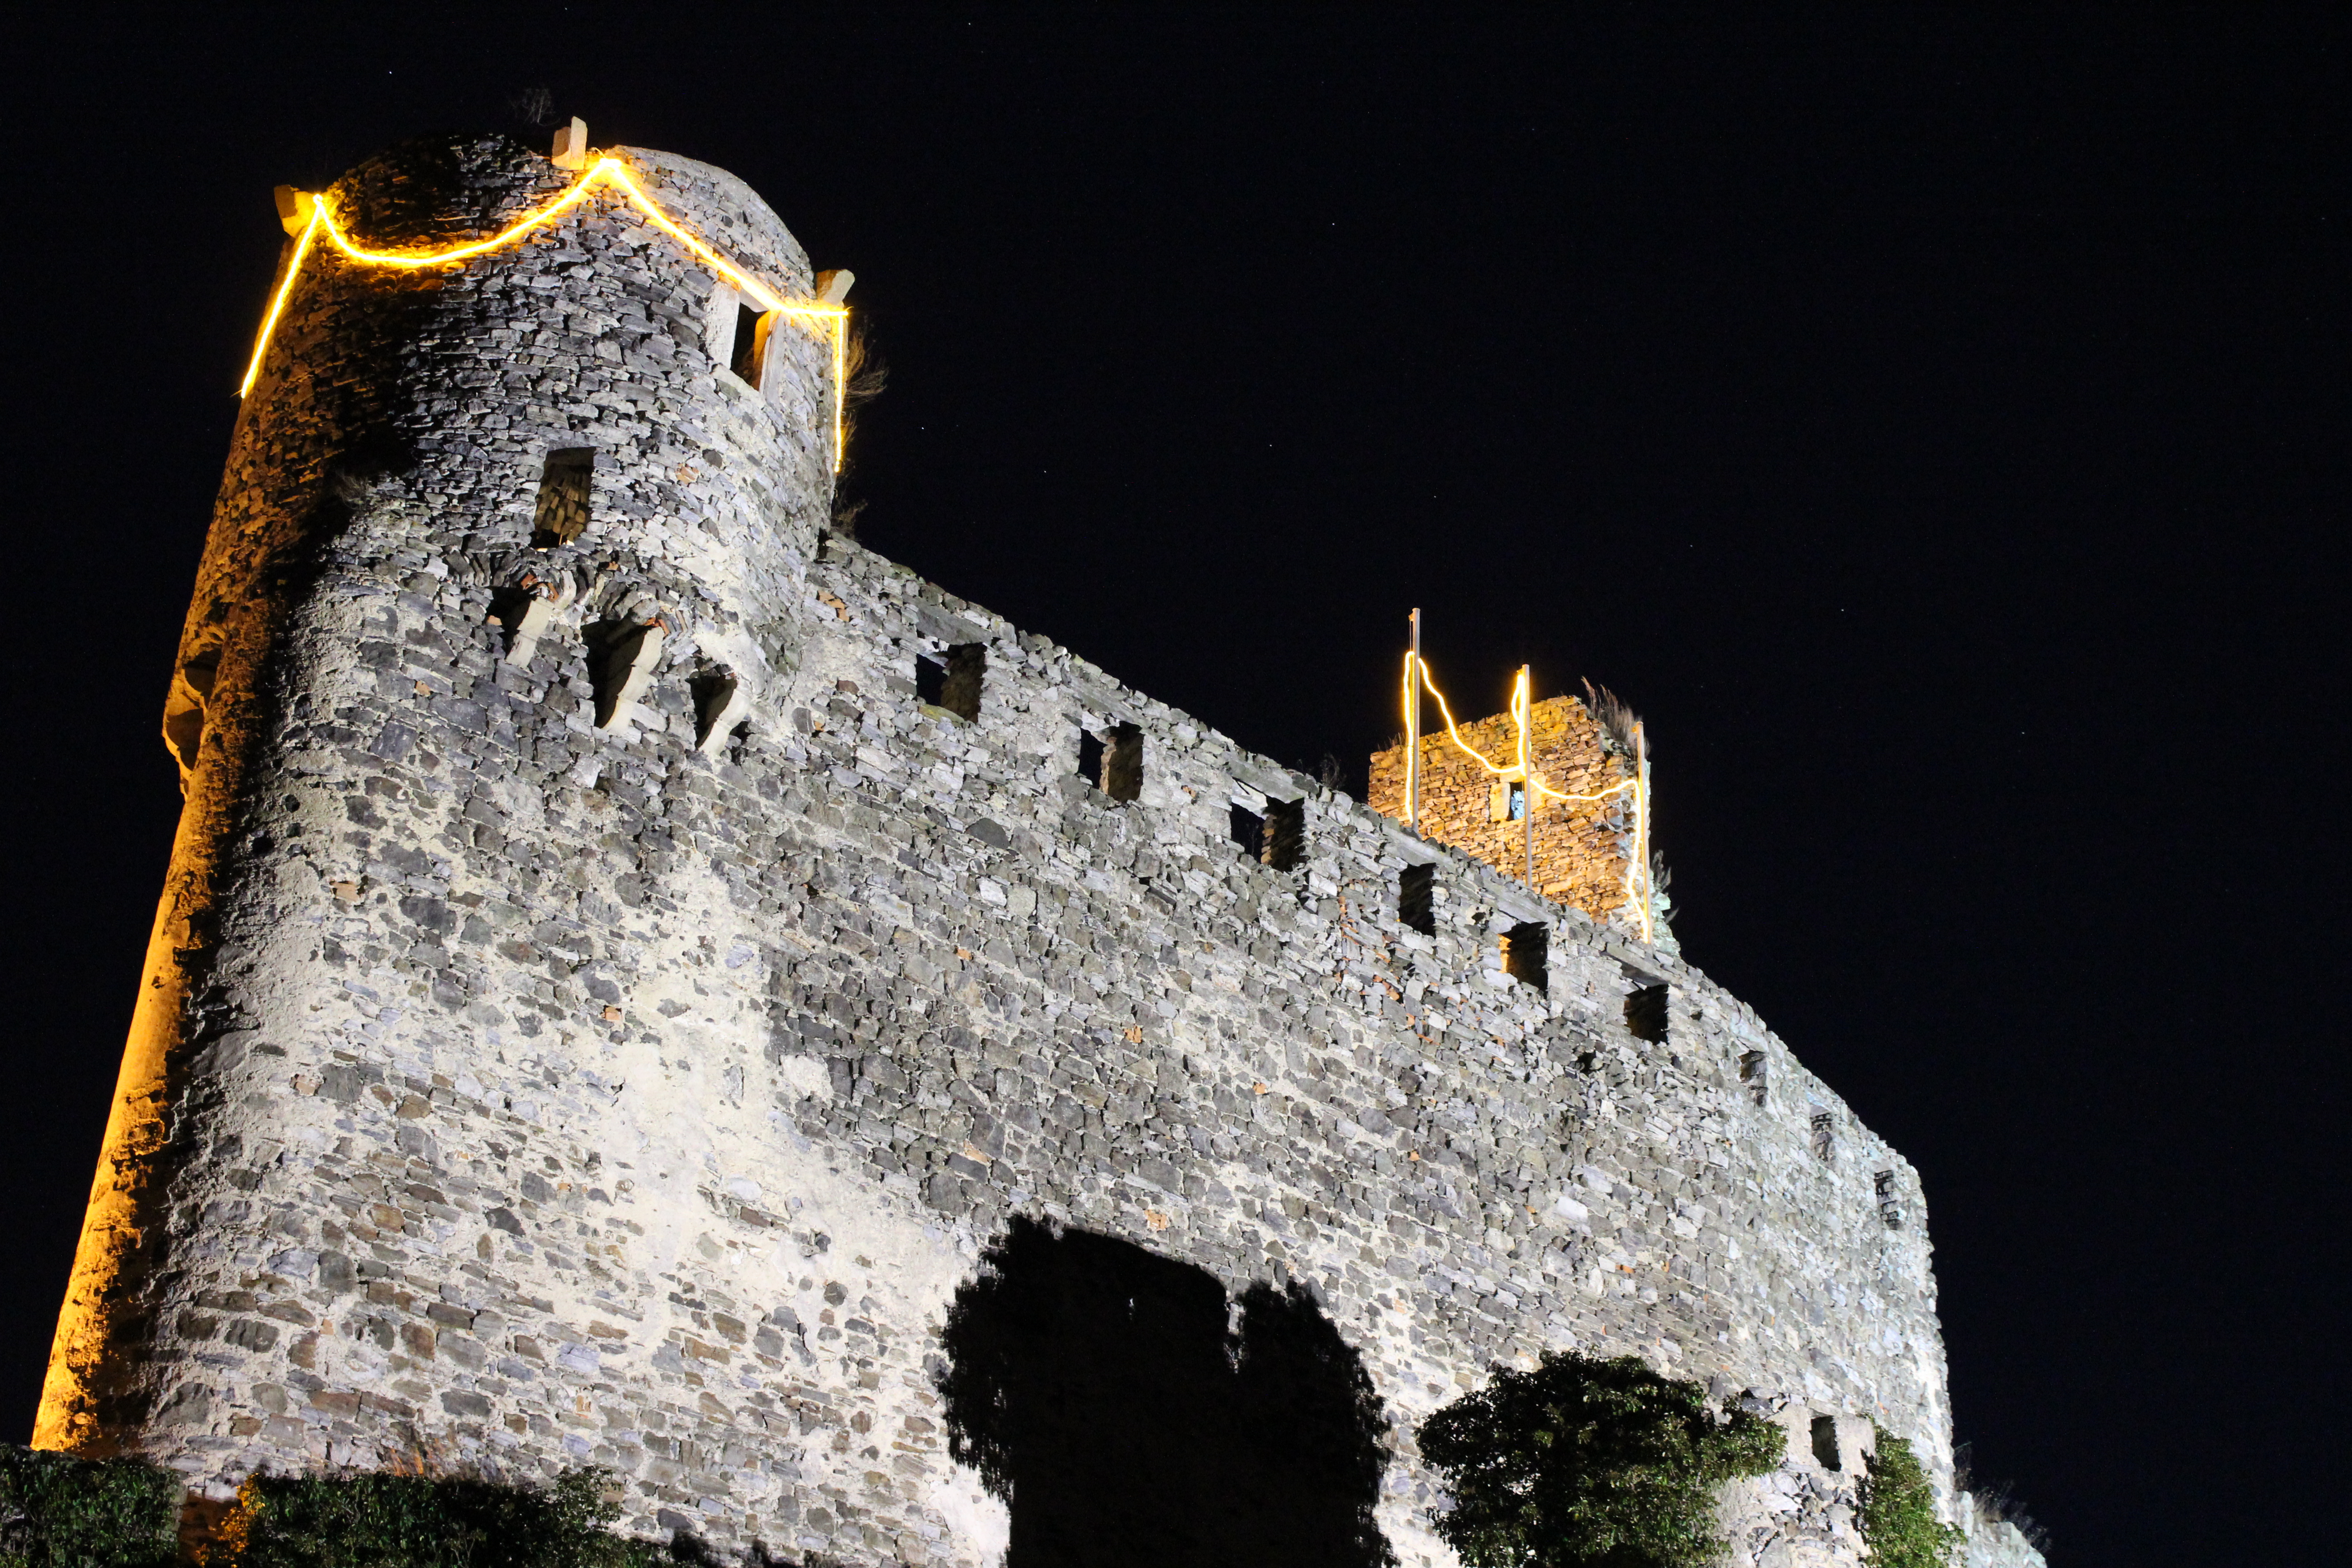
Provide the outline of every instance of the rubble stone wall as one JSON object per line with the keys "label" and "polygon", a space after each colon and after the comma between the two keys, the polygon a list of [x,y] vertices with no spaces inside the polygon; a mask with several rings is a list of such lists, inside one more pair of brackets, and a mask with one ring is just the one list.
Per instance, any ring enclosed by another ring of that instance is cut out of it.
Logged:
{"label": "rubble stone wall", "polygon": [[[1633,760],[1613,743],[1579,700],[1563,695],[1529,705],[1529,754],[1540,782],[1563,794],[1607,798],[1562,801],[1538,795],[1533,806],[1534,884],[1548,899],[1622,927],[1633,828],[1631,790],[1616,789],[1633,775]],[[1524,882],[1528,860],[1528,823],[1508,818],[1505,781],[1440,730],[1419,742],[1419,828],[1424,837],[1460,851]],[[1405,751],[1402,742],[1370,757],[1367,801],[1376,811],[1401,819],[1405,816]],[[1518,734],[1507,712],[1457,726],[1462,741],[1497,766],[1516,770]],[[1435,728],[1434,705],[1424,700],[1424,722]]]}
{"label": "rubble stone wall", "polygon": [[[824,528],[831,458],[823,345],[787,347],[753,388],[722,367],[732,296],[636,215],[598,197],[557,228],[464,266],[398,277],[326,261],[300,285],[236,439],[182,658],[205,721],[147,982],[154,1033],[131,1052],[41,1417],[47,1446],[143,1450],[220,1497],[252,1469],[425,1458],[530,1476],[593,1462],[621,1477],[629,1527],[870,1563],[982,1563],[1003,1547],[1005,1511],[945,1455],[939,1332],[985,1247],[1018,1215],[1121,1237],[1224,1281],[1303,1284],[1361,1360],[1394,1429],[1379,1521],[1403,1563],[1443,1563],[1412,1426],[1487,1373],[1556,1346],[1634,1355],[1776,1412],[1793,1433],[1786,1471],[1726,1504],[1747,1562],[1852,1561],[1851,1478],[1816,1457],[1809,1422],[1827,1414],[1850,1446],[1876,1420],[1948,1479],[1951,1433],[1919,1181],[1745,1005],[1692,967],[1281,767]],[[387,226],[479,231],[560,183],[537,155],[481,143],[405,149],[353,173],[344,189]],[[787,295],[810,288],[800,247],[740,183],[682,158],[625,154],[669,209]],[[594,447],[590,523],[572,545],[530,549],[534,498],[550,450]],[[1079,737],[1123,723],[1143,736],[1138,798],[1118,801],[1076,773]],[[1304,863],[1278,871],[1233,843],[1231,808],[1300,804]],[[975,719],[920,700],[916,661],[976,644],[986,655]],[[1499,932],[1532,921],[1551,932],[1542,989],[1501,972]],[[1400,873],[1434,863],[1434,935],[1396,921]],[[1628,1030],[1624,996],[1668,986],[1666,1038]]]}

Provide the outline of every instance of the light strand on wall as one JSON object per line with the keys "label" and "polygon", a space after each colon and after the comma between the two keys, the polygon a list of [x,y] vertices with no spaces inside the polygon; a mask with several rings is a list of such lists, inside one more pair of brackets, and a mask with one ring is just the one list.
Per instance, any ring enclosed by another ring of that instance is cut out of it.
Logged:
{"label": "light strand on wall", "polygon": [[[1424,688],[1436,701],[1450,742],[1494,774],[1505,778],[1525,778],[1539,795],[1559,801],[1597,802],[1638,786],[1638,778],[1628,778],[1598,793],[1588,795],[1559,791],[1548,784],[1538,772],[1496,764],[1461,738],[1445,699],[1433,681],[1425,660],[1408,654],[1407,685],[1416,670]],[[1528,676],[1523,670],[1516,681],[1509,711],[1517,729],[1516,744],[1520,752],[1528,752],[1528,728],[1531,709],[1528,700]]]}
{"label": "light strand on wall", "polygon": [[561,195],[489,237],[438,251],[376,251],[356,244],[341,226],[325,198],[298,192],[297,201],[310,210],[286,273],[265,317],[238,396],[248,396],[258,377],[267,349],[315,238],[320,230],[347,258],[361,265],[412,269],[459,262],[495,250],[551,222],[583,201],[598,183],[613,184],[656,226],[740,290],[760,302],[764,309],[805,322],[823,322],[831,353],[834,384],[833,409],[835,472],[842,464],[845,395],[847,306],[814,301],[789,300],[725,258],[665,213],[615,157],[601,157]]}
{"label": "light strand on wall", "polygon": [[[1637,920],[1643,943],[1654,943],[1654,917],[1649,866],[1649,771],[1644,733],[1638,721],[1635,725],[1635,770],[1633,775],[1594,794],[1580,794],[1555,789],[1534,769],[1531,739],[1531,672],[1523,666],[1515,679],[1507,711],[1514,724],[1514,751],[1520,760],[1517,767],[1497,764],[1462,738],[1445,699],[1432,677],[1426,661],[1415,650],[1406,654],[1403,685],[1411,750],[1418,750],[1418,710],[1412,701],[1416,680],[1435,700],[1449,742],[1497,778],[1522,780],[1528,787],[1530,832],[1535,798],[1541,796],[1565,802],[1598,802],[1631,791],[1635,811],[1633,855],[1629,858],[1622,889]],[[1412,770],[1418,757],[1408,757],[1408,768]]]}

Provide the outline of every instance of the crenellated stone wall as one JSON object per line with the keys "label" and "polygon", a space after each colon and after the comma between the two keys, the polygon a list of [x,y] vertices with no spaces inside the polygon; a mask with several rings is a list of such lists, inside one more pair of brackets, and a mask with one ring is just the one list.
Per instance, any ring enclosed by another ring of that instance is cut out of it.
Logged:
{"label": "crenellated stone wall", "polygon": [[[634,212],[599,196],[551,229],[466,265],[399,278],[329,260],[300,284],[234,447],[181,662],[204,721],[143,1003],[41,1415],[46,1446],[143,1450],[220,1497],[253,1468],[410,1459],[532,1475],[592,1462],[617,1472],[631,1528],[868,1563],[982,1563],[1003,1551],[1006,1510],[947,1455],[941,1329],[1016,1216],[1127,1241],[1240,1292],[1265,1281],[1311,1301],[1360,1365],[1391,1428],[1377,1522],[1403,1563],[1443,1563],[1412,1427],[1500,1363],[1559,1347],[1638,1354],[1789,1422],[1903,1432],[1948,1482],[1951,1426],[1918,1178],[1745,1006],[1694,968],[1304,778],[824,529],[831,454],[824,345],[788,347],[752,386],[725,368],[732,294]],[[481,231],[562,183],[543,159],[496,142],[402,149],[349,177],[351,211],[409,235]],[[1831,1470],[1801,1436],[1782,1475],[1726,1501],[1746,1561],[1851,1563],[1852,1457]],[[675,216],[788,296],[811,288],[800,248],[740,183],[682,158],[623,154]],[[530,545],[549,451],[594,449],[589,524],[572,544]],[[1297,803],[1304,857],[1282,871],[1233,842],[1232,808]],[[1082,735],[1138,729],[1142,776],[1130,801],[1078,774]],[[922,701],[917,661],[985,650],[975,717]],[[1533,922],[1550,933],[1541,986],[1502,971],[1500,933]],[[1398,921],[1400,875],[1435,867],[1430,934]],[[1628,1028],[1626,996],[1664,986],[1664,1038]]]}

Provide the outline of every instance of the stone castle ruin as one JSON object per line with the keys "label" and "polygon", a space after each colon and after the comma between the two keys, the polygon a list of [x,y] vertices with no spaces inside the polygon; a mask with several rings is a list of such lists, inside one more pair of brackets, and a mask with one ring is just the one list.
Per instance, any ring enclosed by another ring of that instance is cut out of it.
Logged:
{"label": "stone castle ruin", "polygon": [[[37,1423],[40,1447],[147,1455],[218,1499],[255,1469],[424,1463],[531,1479],[587,1464],[614,1472],[632,1531],[866,1565],[1070,1563],[1115,1528],[1171,1560],[1446,1563],[1412,1432],[1439,1405],[1550,1347],[1632,1355],[1770,1412],[1791,1435],[1785,1466],[1723,1500],[1738,1563],[1855,1563],[1854,1484],[1875,1425],[1911,1438],[1956,1512],[1945,1365],[1919,1179],[1747,1006],[1622,918],[1607,809],[1561,818],[1533,891],[1506,853],[1481,854],[1488,785],[1431,779],[1429,836],[1287,770],[831,531],[844,292],[741,182],[683,157],[614,148],[607,178],[544,222],[480,247],[589,180],[577,125],[558,160],[499,139],[418,142],[358,165],[319,203],[295,195],[270,330],[237,425],[166,708],[187,796]],[[1622,765],[1580,704],[1543,704],[1542,736],[1597,778]],[[2028,1562],[2013,1532],[1977,1529],[1974,1562]]]}

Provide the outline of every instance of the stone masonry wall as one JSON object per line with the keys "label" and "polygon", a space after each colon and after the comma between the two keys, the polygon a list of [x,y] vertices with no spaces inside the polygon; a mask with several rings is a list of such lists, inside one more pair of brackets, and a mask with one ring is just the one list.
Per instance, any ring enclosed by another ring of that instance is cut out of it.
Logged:
{"label": "stone masonry wall", "polygon": [[[1749,1010],[1692,967],[1283,768],[880,557],[822,533],[830,459],[822,346],[792,352],[753,389],[721,366],[732,297],[633,215],[598,198],[550,235],[404,282],[330,264],[302,288],[236,438],[183,656],[207,714],[148,988],[173,997],[110,1137],[41,1419],[51,1446],[141,1448],[220,1497],[253,1468],[426,1457],[529,1475],[593,1462],[618,1473],[630,1527],[874,1563],[983,1563],[1003,1542],[1004,1510],[943,1452],[937,1340],[951,1296],[1016,1215],[1121,1237],[1225,1281],[1301,1281],[1358,1351],[1395,1426],[1380,1522],[1403,1562],[1442,1563],[1412,1427],[1486,1373],[1555,1346],[1631,1353],[1770,1409],[1793,1433],[1787,1467],[1725,1501],[1745,1562],[1853,1562],[1851,1484],[1871,1420],[1905,1434],[1948,1480],[1951,1434],[1919,1182]],[[413,192],[367,210],[479,229],[556,183],[536,154],[473,143],[405,150],[350,177]],[[684,159],[627,153],[670,209],[788,295],[809,289],[800,248],[740,183]],[[590,524],[574,546],[530,550],[531,502],[550,449],[596,448]],[[1121,803],[1076,774],[1080,734],[1123,722],[1143,734],[1140,794]],[[1304,864],[1278,872],[1233,845],[1229,812],[1302,803]],[[987,660],[976,720],[919,700],[915,660],[976,643]],[[1543,990],[1500,972],[1498,931],[1531,921],[1551,931]],[[609,728],[594,722],[617,628],[651,648]],[[1433,936],[1397,922],[1398,875],[1436,864]],[[1666,1039],[1629,1032],[1623,997],[1666,984]],[[1836,1416],[1841,1468],[1814,1457],[1814,1415]]]}
{"label": "stone masonry wall", "polygon": [[[1534,804],[1535,885],[1546,898],[1622,928],[1633,821],[1630,791],[1599,801],[1558,801],[1538,797]],[[1523,882],[1528,861],[1526,825],[1505,816],[1504,781],[1453,742],[1442,729],[1419,742],[1420,831],[1429,840],[1454,848]],[[1530,704],[1529,749],[1537,774],[1552,788],[1571,795],[1597,795],[1632,777],[1634,766],[1577,699],[1562,696]],[[1370,757],[1367,804],[1383,815],[1401,819],[1405,816],[1404,748],[1402,742]],[[1515,766],[1517,734],[1508,713],[1457,725],[1464,742],[1502,767]],[[1424,722],[1440,723],[1430,702]]]}

